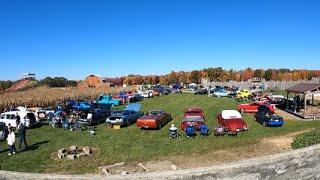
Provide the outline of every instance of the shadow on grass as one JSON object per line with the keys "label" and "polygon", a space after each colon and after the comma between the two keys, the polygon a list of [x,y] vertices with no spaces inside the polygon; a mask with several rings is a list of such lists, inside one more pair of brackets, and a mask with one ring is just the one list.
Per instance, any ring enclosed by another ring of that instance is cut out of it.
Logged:
{"label": "shadow on grass", "polygon": [[[19,153],[21,153],[29,151],[34,151],[38,149],[41,145],[49,143],[51,141],[44,141],[40,142],[33,144],[30,146],[28,146],[28,148],[20,150],[19,151],[18,144],[16,144],[16,148]],[[9,152],[9,149],[7,148],[3,149],[1,149],[0,151],[0,155],[2,153]]]}
{"label": "shadow on grass", "polygon": [[22,153],[28,151],[34,151],[38,149],[41,145],[49,143],[51,141],[42,141],[37,143],[30,145],[32,146],[28,146],[28,148],[20,150],[19,153]]}

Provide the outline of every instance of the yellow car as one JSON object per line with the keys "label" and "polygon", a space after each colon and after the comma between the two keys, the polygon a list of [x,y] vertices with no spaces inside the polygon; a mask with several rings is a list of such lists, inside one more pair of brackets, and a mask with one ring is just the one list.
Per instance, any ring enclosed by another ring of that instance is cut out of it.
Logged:
{"label": "yellow car", "polygon": [[238,91],[236,97],[238,99],[247,99],[251,97],[252,96],[250,92],[248,91],[250,90],[240,90],[242,91]]}

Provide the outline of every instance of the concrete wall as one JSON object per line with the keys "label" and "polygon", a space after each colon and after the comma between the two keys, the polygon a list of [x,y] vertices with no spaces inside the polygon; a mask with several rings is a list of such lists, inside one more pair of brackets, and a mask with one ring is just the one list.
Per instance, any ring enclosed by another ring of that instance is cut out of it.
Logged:
{"label": "concrete wall", "polygon": [[95,175],[73,176],[56,175],[34,174],[19,173],[3,171],[0,171],[0,179],[128,179],[132,180],[137,179],[200,179],[235,179],[239,180],[243,179],[262,179],[278,180],[310,179],[320,179],[320,145],[313,146],[298,150],[289,151],[281,154],[267,156],[260,158],[247,160],[231,164],[219,165],[210,167],[166,172],[159,173],[139,174],[123,176],[103,176]]}

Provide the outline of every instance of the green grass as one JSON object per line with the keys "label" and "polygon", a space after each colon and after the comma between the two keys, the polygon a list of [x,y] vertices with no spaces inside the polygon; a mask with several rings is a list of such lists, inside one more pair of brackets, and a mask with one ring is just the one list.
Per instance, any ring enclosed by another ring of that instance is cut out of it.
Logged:
{"label": "green grass", "polygon": [[[281,135],[312,128],[320,125],[320,121],[303,122],[289,121],[281,128],[265,128],[253,120],[252,115],[245,114],[244,117],[249,127],[249,131],[241,133],[235,137],[226,136],[220,137],[216,137],[212,135],[208,137],[203,137],[187,138],[183,136],[178,140],[168,140],[168,132],[169,124],[160,130],[140,130],[134,125],[118,130],[110,129],[103,125],[97,126],[97,135],[93,137],[92,146],[99,150],[94,156],[74,161],[62,160],[53,160],[51,156],[56,156],[56,151],[61,148],[73,145],[84,146],[89,144],[89,135],[85,132],[71,132],[60,129],[54,129],[47,126],[43,126],[39,128],[28,130],[27,135],[28,144],[38,144],[34,149],[26,152],[19,153],[14,156],[8,157],[6,151],[0,151],[0,165],[2,170],[44,173],[42,172],[57,173],[80,174],[96,172],[98,167],[119,162],[142,162],[154,160],[168,156],[181,155],[194,155],[200,152],[203,156],[212,151],[223,149],[229,149],[258,143],[262,138]],[[142,102],[144,112],[151,109],[162,109],[168,112],[172,113],[174,125],[179,126],[185,108],[195,106],[202,107],[205,111],[207,123],[211,129],[216,125],[216,114],[225,109],[235,109],[237,104],[233,99],[225,98],[216,98],[204,96],[196,96],[192,94],[185,93],[148,99]],[[5,142],[1,142],[1,150],[6,148]]]}
{"label": "green grass", "polygon": [[311,131],[303,133],[297,136],[294,140],[292,144],[292,148],[297,149],[310,146],[316,144],[320,143],[320,129],[316,129]]}

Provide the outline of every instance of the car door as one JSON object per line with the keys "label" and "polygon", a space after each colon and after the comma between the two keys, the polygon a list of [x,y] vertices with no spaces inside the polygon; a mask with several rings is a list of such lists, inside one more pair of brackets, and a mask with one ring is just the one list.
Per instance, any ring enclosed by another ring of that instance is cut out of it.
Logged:
{"label": "car door", "polygon": [[0,116],[0,122],[2,122],[6,124],[7,126],[7,121],[6,116],[7,115],[3,114],[1,115]]}
{"label": "car door", "polygon": [[253,103],[248,106],[248,110],[251,112],[256,112],[258,108],[259,104],[255,103]]}

